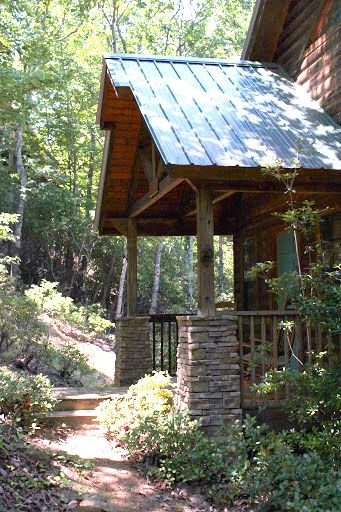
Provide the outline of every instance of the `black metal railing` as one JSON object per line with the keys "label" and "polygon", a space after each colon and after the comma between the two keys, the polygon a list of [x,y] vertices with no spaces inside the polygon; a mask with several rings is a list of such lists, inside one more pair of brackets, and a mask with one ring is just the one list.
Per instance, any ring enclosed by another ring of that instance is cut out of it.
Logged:
{"label": "black metal railing", "polygon": [[153,370],[167,371],[171,375],[175,375],[177,366],[178,327],[176,315],[168,314],[150,315],[152,346],[152,350]]}

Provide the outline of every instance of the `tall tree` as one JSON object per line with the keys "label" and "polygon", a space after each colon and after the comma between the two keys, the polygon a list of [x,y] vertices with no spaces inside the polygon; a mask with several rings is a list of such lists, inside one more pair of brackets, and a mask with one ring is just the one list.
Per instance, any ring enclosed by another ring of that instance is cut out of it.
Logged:
{"label": "tall tree", "polygon": [[151,300],[150,310],[150,314],[155,314],[157,310],[158,297],[159,289],[160,278],[161,266],[161,259],[162,249],[163,245],[161,240],[156,245],[155,253],[154,276],[153,286]]}
{"label": "tall tree", "polygon": [[16,131],[16,149],[15,158],[19,181],[19,194],[16,212],[17,216],[17,221],[14,228],[14,234],[15,238],[13,242],[13,256],[16,262],[12,264],[11,272],[13,276],[19,276],[19,263],[22,235],[22,231],[25,207],[26,199],[27,175],[22,155],[23,137],[23,129],[21,124],[18,124]]}

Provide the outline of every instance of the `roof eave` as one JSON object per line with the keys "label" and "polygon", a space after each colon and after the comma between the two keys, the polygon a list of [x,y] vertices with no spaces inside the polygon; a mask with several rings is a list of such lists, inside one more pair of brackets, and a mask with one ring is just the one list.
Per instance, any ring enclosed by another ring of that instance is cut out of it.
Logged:
{"label": "roof eave", "polygon": [[255,61],[265,61],[272,62],[277,46],[278,40],[284,24],[290,3],[290,0],[276,0],[276,3],[271,0],[256,0],[250,24],[245,41],[241,57],[244,60]]}

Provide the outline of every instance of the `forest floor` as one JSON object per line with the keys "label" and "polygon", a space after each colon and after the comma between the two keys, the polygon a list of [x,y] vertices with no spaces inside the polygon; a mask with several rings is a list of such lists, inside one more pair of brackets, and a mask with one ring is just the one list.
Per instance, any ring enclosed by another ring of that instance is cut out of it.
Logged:
{"label": "forest floor", "polygon": [[64,468],[64,472],[73,489],[79,497],[69,504],[70,509],[89,511],[108,512],[209,512],[215,511],[195,487],[186,486],[173,490],[166,489],[161,483],[148,481],[145,476],[140,466],[127,460],[126,453],[122,448],[111,443],[105,438],[99,426],[85,425],[76,430],[42,431],[35,442],[39,447],[49,451],[65,454],[71,457],[77,456],[91,464],[89,469],[77,470],[71,466]]}

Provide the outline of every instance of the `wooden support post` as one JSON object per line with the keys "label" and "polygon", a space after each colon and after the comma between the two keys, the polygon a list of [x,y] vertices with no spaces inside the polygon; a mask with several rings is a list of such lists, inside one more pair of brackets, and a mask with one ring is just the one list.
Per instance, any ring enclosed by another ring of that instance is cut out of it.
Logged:
{"label": "wooden support post", "polygon": [[137,240],[136,223],[135,219],[128,219],[127,253],[128,264],[127,269],[127,316],[132,317],[136,315],[137,309]]}
{"label": "wooden support post", "polygon": [[214,277],[214,246],[213,241],[214,231],[213,204],[210,191],[204,188],[198,188],[196,193],[197,219],[197,232],[198,254],[197,270],[198,274],[198,311],[200,316],[208,316],[215,315],[215,300]]}

